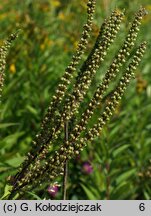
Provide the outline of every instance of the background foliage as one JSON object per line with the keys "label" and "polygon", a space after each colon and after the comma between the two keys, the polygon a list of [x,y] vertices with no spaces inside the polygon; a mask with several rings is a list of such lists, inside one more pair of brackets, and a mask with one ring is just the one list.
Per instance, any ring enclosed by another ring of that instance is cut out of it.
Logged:
{"label": "background foliage", "polygon": [[[11,174],[15,173],[18,166],[23,160],[25,154],[30,148],[31,142],[34,136],[40,127],[40,123],[58,82],[65,69],[68,64],[75,49],[86,17],[86,0],[77,1],[61,0],[28,0],[24,1],[14,0],[6,0],[1,2],[0,9],[0,44],[7,35],[18,28],[22,28],[23,32],[13,46],[8,57],[7,65],[5,86],[2,101],[0,108],[0,197],[4,192],[7,177]],[[94,87],[101,81],[103,74],[116,51],[124,39],[125,34],[129,26],[129,22],[133,19],[133,15],[138,9],[140,5],[145,6],[148,11],[148,16],[144,19],[139,36],[138,43],[143,39],[148,40],[148,49],[141,65],[137,71],[137,76],[136,80],[132,82],[114,116],[110,122],[104,129],[102,135],[85,149],[81,156],[70,162],[68,190],[68,199],[151,199],[151,135],[151,78],[150,74],[151,70],[150,54],[151,42],[150,38],[151,32],[150,24],[151,20],[151,5],[149,0],[136,0],[132,1],[128,0],[119,1],[115,0],[97,0],[97,10],[93,27],[93,34],[88,50],[92,47],[94,40],[98,33],[100,24],[106,16],[110,14],[111,10],[117,7],[121,10],[125,9],[126,16],[120,32],[104,64],[99,71],[87,96],[87,100],[91,97]],[[52,197],[47,190],[48,184],[45,191],[37,191],[36,195],[27,193],[25,198],[29,199],[44,198],[48,199]],[[61,187],[56,195],[55,199],[61,199]],[[86,163],[89,169],[85,168]]]}

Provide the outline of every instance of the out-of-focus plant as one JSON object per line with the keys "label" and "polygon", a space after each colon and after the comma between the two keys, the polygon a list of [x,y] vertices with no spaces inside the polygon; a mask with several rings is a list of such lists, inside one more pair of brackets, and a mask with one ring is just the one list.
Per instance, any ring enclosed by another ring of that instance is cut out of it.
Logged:
{"label": "out-of-focus plant", "polygon": [[16,33],[12,34],[11,34],[9,38],[4,42],[3,46],[0,47],[0,97],[1,97],[3,85],[4,81],[5,73],[4,74],[6,64],[6,60],[8,53],[9,50],[12,43],[16,38],[19,35]]}

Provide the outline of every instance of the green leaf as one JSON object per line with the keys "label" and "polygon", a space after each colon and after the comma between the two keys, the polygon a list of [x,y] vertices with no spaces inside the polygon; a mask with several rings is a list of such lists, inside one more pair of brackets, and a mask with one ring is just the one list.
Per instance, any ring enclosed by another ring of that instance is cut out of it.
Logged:
{"label": "green leaf", "polygon": [[134,168],[125,172],[121,175],[118,177],[117,176],[116,183],[118,185],[122,182],[127,180],[128,179],[136,173],[136,168]]}
{"label": "green leaf", "polygon": [[16,156],[6,161],[5,163],[11,166],[12,167],[16,168],[17,167],[24,161],[24,157],[22,157],[19,155],[14,155]]}
{"label": "green leaf", "polygon": [[38,115],[37,109],[36,109],[29,105],[26,106],[26,107],[29,112],[36,116]]}
{"label": "green leaf", "polygon": [[[85,185],[81,184],[81,186],[85,192],[88,198],[88,199],[92,200],[96,200],[97,199],[94,194],[89,190],[91,189],[88,189]],[[82,200],[82,197],[81,198]]]}
{"label": "green leaf", "polygon": [[150,200],[150,194],[146,191],[144,191],[144,196],[146,200]]}
{"label": "green leaf", "polygon": [[111,140],[116,134],[118,134],[119,129],[120,131],[120,127],[121,126],[117,125],[110,131],[109,136]]}
{"label": "green leaf", "polygon": [[8,185],[5,186],[5,187],[3,196],[0,198],[0,200],[3,200],[7,199],[7,198],[10,194],[10,192],[12,188],[12,186]]}
{"label": "green leaf", "polygon": [[1,123],[0,125],[0,129],[3,128],[4,128],[12,126],[19,125],[19,123]]}
{"label": "green leaf", "polygon": [[41,198],[37,195],[32,192],[27,191],[27,193],[31,195],[31,196],[37,200],[41,200]]}
{"label": "green leaf", "polygon": [[115,158],[116,157],[124,151],[131,145],[128,144],[124,144],[126,145],[123,145],[119,147],[113,151],[113,157]]}
{"label": "green leaf", "polygon": [[[3,142],[0,142],[0,147],[2,148],[3,146],[3,149],[9,149],[7,150],[11,149],[14,144],[17,144],[18,138],[19,138],[26,132],[17,132],[15,133],[10,135],[6,137],[1,141]],[[5,143],[5,147],[4,145]]]}

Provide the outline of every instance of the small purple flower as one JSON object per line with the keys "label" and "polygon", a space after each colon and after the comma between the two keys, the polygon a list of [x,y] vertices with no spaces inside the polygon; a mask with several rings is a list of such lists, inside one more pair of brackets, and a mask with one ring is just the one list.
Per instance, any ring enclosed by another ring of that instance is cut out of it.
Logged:
{"label": "small purple flower", "polygon": [[55,197],[57,194],[59,189],[59,185],[55,183],[54,184],[49,186],[47,190],[49,194],[53,197]]}
{"label": "small purple flower", "polygon": [[93,172],[93,168],[91,164],[92,163],[86,162],[84,162],[82,168],[83,172],[86,174],[91,174]]}

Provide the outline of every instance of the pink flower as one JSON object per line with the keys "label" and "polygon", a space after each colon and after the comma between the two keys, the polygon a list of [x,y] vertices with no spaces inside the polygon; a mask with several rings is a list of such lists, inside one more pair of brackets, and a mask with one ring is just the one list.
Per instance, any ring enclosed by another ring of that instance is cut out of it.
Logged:
{"label": "pink flower", "polygon": [[49,194],[53,197],[55,197],[57,194],[59,189],[59,185],[58,184],[54,184],[50,186],[49,186],[47,190]]}
{"label": "pink flower", "polygon": [[93,169],[92,165],[88,162],[84,162],[82,168],[83,172],[86,174],[91,174],[93,171]]}

